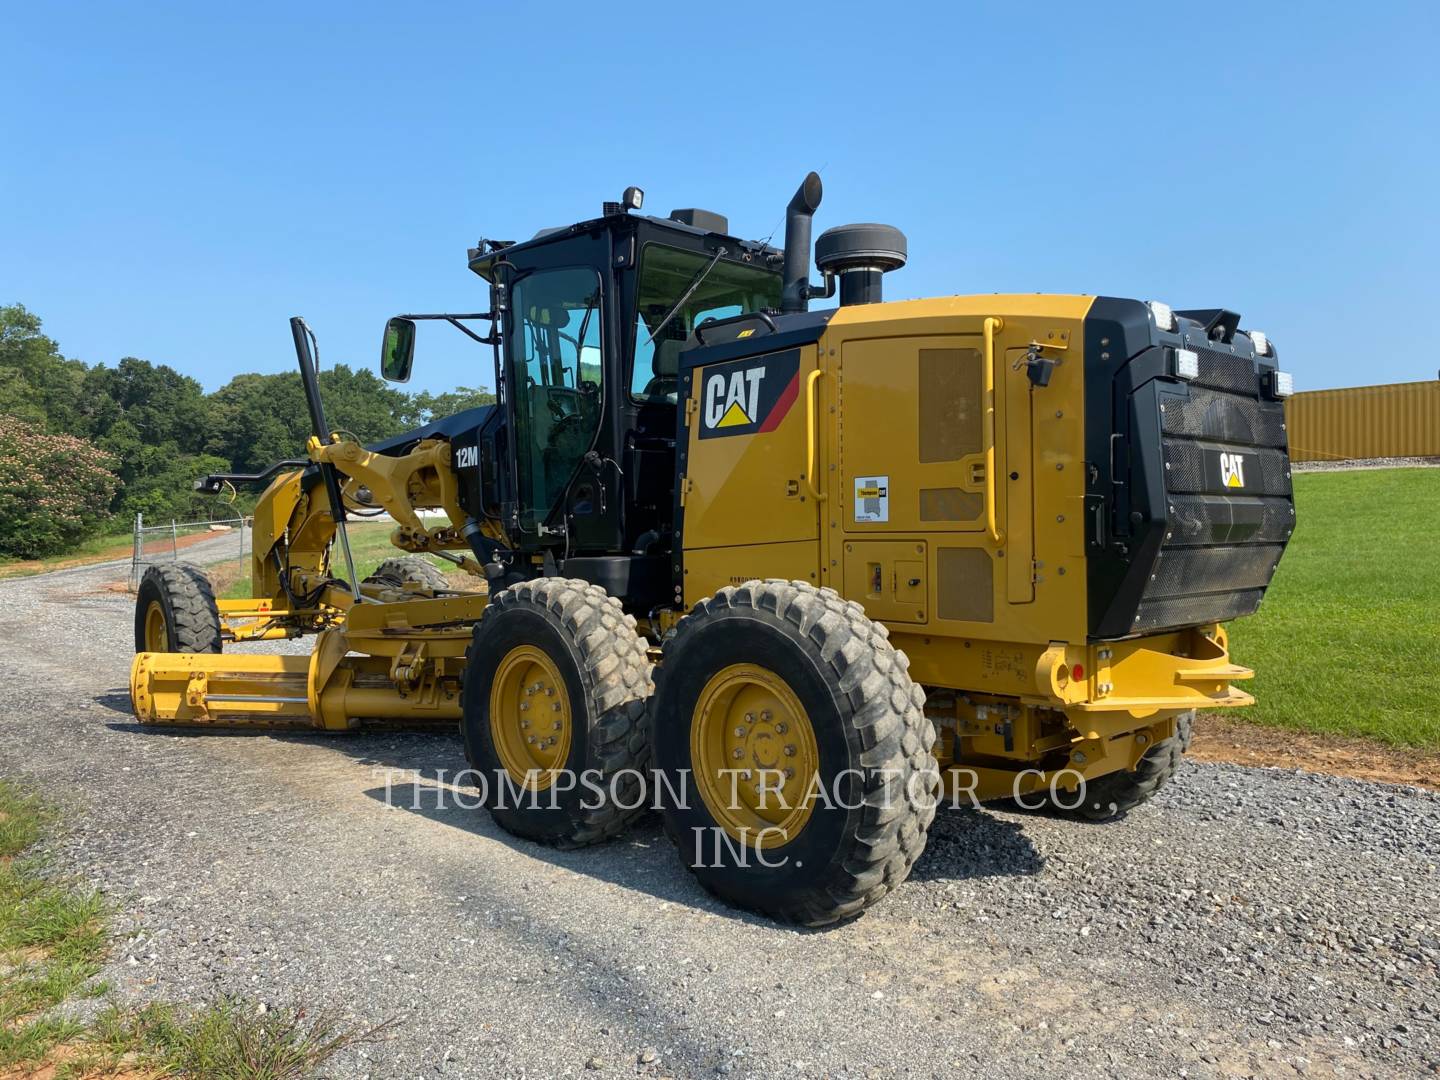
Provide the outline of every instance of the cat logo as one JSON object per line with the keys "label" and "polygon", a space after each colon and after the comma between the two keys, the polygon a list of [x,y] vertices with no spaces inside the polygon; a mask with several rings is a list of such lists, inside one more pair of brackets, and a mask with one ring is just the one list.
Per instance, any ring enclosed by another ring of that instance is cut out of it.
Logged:
{"label": "cat logo", "polygon": [[700,379],[700,437],[704,438],[772,432],[788,412],[797,395],[799,350],[791,351],[721,364],[706,366]]}
{"label": "cat logo", "polygon": [[1237,453],[1220,453],[1220,467],[1222,483],[1226,488],[1241,488],[1245,487],[1244,474],[1244,456]]}

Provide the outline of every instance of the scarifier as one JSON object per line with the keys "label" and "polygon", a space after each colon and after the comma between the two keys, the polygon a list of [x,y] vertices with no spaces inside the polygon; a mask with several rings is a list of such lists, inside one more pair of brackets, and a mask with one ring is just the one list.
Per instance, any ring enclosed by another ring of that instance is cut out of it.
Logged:
{"label": "scarifier", "polygon": [[[615,835],[653,797],[686,865],[718,896],[786,920],[819,925],[857,913],[903,880],[924,845],[938,796],[1048,800],[1090,817],[1122,816],[1170,778],[1188,742],[1193,711],[1249,704],[1221,624],[1258,607],[1295,523],[1282,400],[1292,387],[1268,339],[1231,312],[1087,295],[981,295],[884,302],[883,277],[906,263],[907,239],[893,227],[866,223],[827,230],[813,246],[822,282],[811,283],[811,223],[822,189],[812,172],[787,207],[785,250],[731,236],[725,217],[695,208],[646,217],[635,187],[597,217],[517,243],[481,240],[468,264],[490,287],[488,313],[397,316],[386,325],[380,367],[389,380],[409,378],[419,319],[447,321],[493,351],[498,401],[367,447],[329,429],[320,398],[314,337],[299,318],[291,325],[314,431],[303,457],[256,475],[210,475],[199,487],[268,483],[255,511],[251,599],[216,602],[198,571],[152,569],[138,595],[132,704],[144,723],[357,728],[376,722],[458,724],[488,808],[508,831],[573,846]],[[402,557],[357,580],[345,521],[384,511]],[[316,635],[310,656],[221,653],[222,644]],[[469,572],[473,588],[453,589],[426,555]],[[811,312],[809,301],[839,293],[839,306]]]}

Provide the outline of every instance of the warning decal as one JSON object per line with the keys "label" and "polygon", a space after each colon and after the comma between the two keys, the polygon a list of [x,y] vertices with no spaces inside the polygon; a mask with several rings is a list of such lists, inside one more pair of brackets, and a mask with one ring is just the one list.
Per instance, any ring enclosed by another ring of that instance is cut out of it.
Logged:
{"label": "warning decal", "polygon": [[871,476],[855,478],[854,518],[856,522],[888,522],[889,481],[887,476]]}
{"label": "warning decal", "polygon": [[708,438],[769,432],[775,430],[793,405],[798,393],[799,351],[790,351],[703,367],[699,376],[700,438]]}

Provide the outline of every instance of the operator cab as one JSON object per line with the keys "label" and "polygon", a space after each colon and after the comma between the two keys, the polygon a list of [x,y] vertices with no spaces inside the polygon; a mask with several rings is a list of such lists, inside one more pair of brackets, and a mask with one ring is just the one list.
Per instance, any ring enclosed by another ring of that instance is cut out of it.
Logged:
{"label": "operator cab", "polygon": [[468,513],[500,524],[512,543],[512,570],[527,575],[553,561],[560,572],[599,583],[641,615],[672,596],[669,548],[673,511],[680,352],[697,324],[780,307],[782,287],[779,250],[729,235],[726,218],[701,210],[677,210],[667,219],[638,214],[638,189],[629,189],[624,203],[606,203],[602,217],[539,233],[522,242],[483,241],[469,253],[469,267],[491,284],[496,331],[487,340],[494,348],[499,404],[473,432],[451,437]]}

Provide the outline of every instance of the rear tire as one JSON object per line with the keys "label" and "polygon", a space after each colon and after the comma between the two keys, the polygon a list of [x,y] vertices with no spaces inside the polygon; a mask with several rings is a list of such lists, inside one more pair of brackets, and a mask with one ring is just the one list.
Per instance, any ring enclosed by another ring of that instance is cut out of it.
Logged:
{"label": "rear tire", "polygon": [[932,749],[936,733],[923,711],[924,693],[908,676],[908,658],[889,644],[887,628],[869,619],[860,605],[806,583],[769,580],[728,587],[698,604],[666,642],[652,710],[652,736],[665,826],[684,863],[705,889],[727,902],[788,922],[819,927],[857,914],[903,882],[923,850],[936,809],[940,779]]}
{"label": "rear tire", "polygon": [[497,823],[516,836],[562,847],[584,846],[616,835],[645,810],[645,776],[650,754],[645,709],[652,687],[647,647],[618,601],[599,587],[583,581],[553,577],[518,583],[493,595],[474,631],[464,686],[462,730],[469,765],[479,773],[483,799]]}
{"label": "rear tire", "polygon": [[1177,772],[1183,755],[1189,748],[1193,735],[1194,712],[1189,712],[1178,717],[1176,735],[1155,744],[1142,758],[1135,769],[1108,774],[1086,784],[1084,802],[1077,807],[1065,808],[1070,813],[1091,821],[1105,821],[1119,818],[1153,797]]}
{"label": "rear tire", "polygon": [[449,590],[450,586],[441,570],[429,560],[418,554],[385,559],[370,576],[364,578],[364,583],[390,585],[397,587],[413,584],[425,589],[442,591]]}
{"label": "rear tire", "polygon": [[137,652],[218,653],[222,651],[221,626],[217,605],[209,578],[198,566],[186,563],[149,565],[142,579],[137,593],[135,613],[135,646]]}

